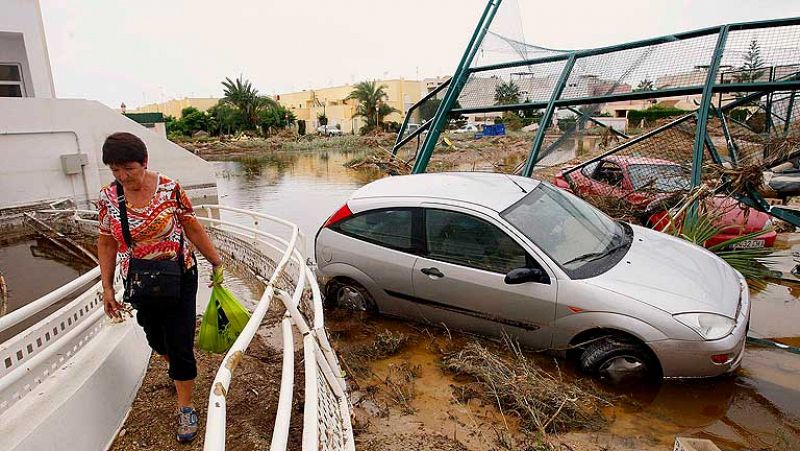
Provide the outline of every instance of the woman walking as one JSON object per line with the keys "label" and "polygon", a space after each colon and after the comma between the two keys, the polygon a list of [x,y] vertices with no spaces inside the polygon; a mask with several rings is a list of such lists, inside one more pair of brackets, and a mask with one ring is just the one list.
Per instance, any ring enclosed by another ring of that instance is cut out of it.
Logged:
{"label": "woman walking", "polygon": [[119,318],[122,305],[116,301],[113,283],[115,266],[118,261],[125,284],[124,298],[137,309],[137,322],[143,327],[149,346],[169,363],[169,378],[174,380],[177,393],[177,423],[176,440],[186,443],[196,437],[199,419],[192,403],[192,393],[197,372],[194,350],[196,319],[197,269],[193,246],[212,264],[215,272],[220,272],[222,260],[195,215],[188,197],[176,181],[148,168],[148,152],[142,140],[130,133],[113,133],[106,139],[102,149],[102,160],[112,171],[115,181],[102,189],[98,200],[99,218],[98,250],[103,288],[103,301],[106,314],[112,319]]}

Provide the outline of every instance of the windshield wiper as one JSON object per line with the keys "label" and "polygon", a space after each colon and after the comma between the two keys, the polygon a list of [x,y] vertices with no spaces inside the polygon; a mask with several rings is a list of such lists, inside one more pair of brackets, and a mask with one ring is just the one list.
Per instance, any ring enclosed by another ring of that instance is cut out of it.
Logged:
{"label": "windshield wiper", "polygon": [[[627,246],[628,242],[623,238],[622,240],[601,251],[584,254],[574,258],[562,264],[562,265],[566,265],[572,263],[580,261],[584,261],[588,262],[596,260],[606,256],[618,250]],[[619,235],[615,236],[619,238]]]}

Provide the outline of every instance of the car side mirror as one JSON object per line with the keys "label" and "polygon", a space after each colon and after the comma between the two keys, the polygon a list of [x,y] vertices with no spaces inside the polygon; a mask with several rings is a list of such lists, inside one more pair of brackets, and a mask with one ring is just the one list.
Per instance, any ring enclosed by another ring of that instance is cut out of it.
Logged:
{"label": "car side mirror", "polygon": [[535,268],[522,267],[524,268],[516,268],[507,273],[504,279],[504,283],[511,285],[532,282],[549,283],[549,278],[543,270]]}

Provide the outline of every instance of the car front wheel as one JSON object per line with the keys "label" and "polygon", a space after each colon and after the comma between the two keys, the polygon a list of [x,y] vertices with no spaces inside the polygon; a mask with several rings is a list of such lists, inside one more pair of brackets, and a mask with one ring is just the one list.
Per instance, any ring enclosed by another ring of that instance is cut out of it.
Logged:
{"label": "car front wheel", "polygon": [[327,287],[326,292],[326,304],[331,307],[338,307],[356,311],[364,311],[372,313],[377,311],[376,305],[373,299],[367,290],[362,286],[356,282],[349,279],[338,279],[330,282]]}
{"label": "car front wheel", "polygon": [[657,378],[659,373],[658,365],[649,351],[641,344],[625,338],[608,337],[593,342],[586,346],[579,360],[580,369],[585,372],[597,376],[602,380],[614,383],[618,383],[635,380],[642,381]]}

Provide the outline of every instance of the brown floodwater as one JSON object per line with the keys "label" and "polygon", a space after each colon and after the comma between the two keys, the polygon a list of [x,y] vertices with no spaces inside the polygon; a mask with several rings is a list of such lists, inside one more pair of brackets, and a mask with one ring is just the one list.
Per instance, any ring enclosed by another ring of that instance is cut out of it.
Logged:
{"label": "brown floodwater", "polygon": [[[615,404],[604,411],[609,426],[599,432],[574,432],[564,437],[596,443],[609,449],[670,449],[676,435],[711,438],[721,449],[800,450],[800,356],[780,349],[749,345],[741,368],[734,376],[706,381],[668,382],[635,390],[605,387]],[[376,172],[357,172],[342,167],[344,162],[363,155],[357,152],[328,151],[324,152],[275,152],[264,157],[243,162],[229,161],[213,163],[217,175],[220,203],[275,215],[297,223],[307,236],[306,247],[312,257],[313,237],[326,218],[343,204],[355,189],[382,175]],[[368,329],[401,331],[414,337],[411,344],[400,354],[375,362],[371,370],[376,374],[385,376],[393,365],[419,365],[419,377],[416,384],[417,393],[411,403],[417,413],[373,418],[375,426],[398,432],[424,431],[454,437],[471,449],[485,449],[496,446],[496,429],[500,424],[514,432],[518,426],[512,416],[502,414],[493,405],[463,404],[453,403],[453,389],[463,382],[439,370],[439,354],[428,344],[433,337],[443,338],[443,332],[436,330],[420,331],[420,327],[386,318],[367,318]],[[12,309],[68,281],[87,269],[70,266],[70,262],[40,251],[46,244],[33,239],[0,246],[0,266],[14,299]],[[800,284],[786,282],[752,294],[751,335],[777,340],[790,345],[800,346]],[[334,344],[340,350],[370,338],[352,318],[330,315],[327,325],[338,332]],[[236,291],[252,302],[257,295],[257,283],[232,279]],[[530,356],[546,368],[555,368],[551,357],[537,354]],[[581,378],[562,361],[558,367],[565,378]],[[788,249],[781,258],[782,269],[793,266]],[[239,215],[225,214],[226,219],[244,221]],[[790,239],[787,248],[797,248],[799,244]],[[198,298],[209,295],[204,290]]]}

